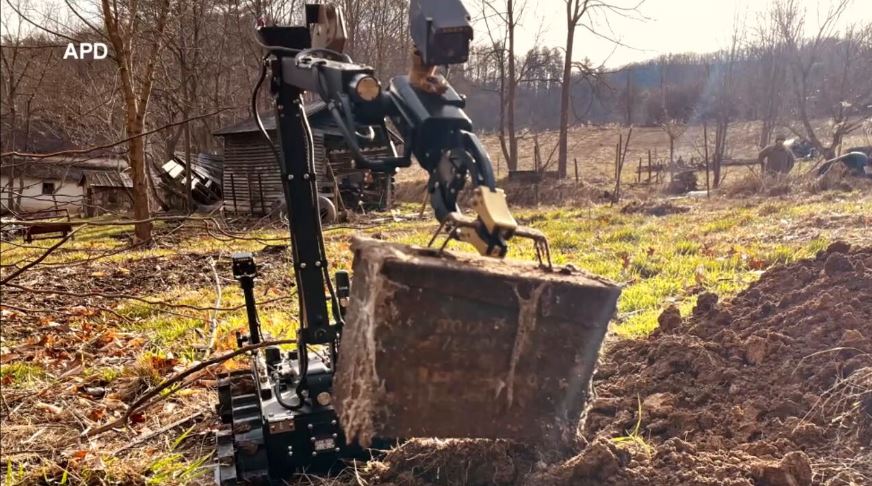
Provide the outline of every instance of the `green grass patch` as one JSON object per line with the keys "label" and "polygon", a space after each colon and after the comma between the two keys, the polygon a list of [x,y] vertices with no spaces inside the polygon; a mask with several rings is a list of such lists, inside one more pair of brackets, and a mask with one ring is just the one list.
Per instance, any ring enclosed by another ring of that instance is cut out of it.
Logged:
{"label": "green grass patch", "polygon": [[192,433],[193,427],[186,431],[168,445],[169,453],[162,454],[150,463],[146,471],[146,485],[162,485],[166,484],[185,485],[194,483],[205,475],[210,470],[205,466],[211,455],[207,455],[192,459],[178,451],[180,444]]}
{"label": "green grass patch", "polygon": [[654,451],[654,447],[647,443],[641,433],[641,426],[643,414],[642,411],[642,403],[641,398],[637,396],[638,407],[637,410],[637,420],[634,426],[633,430],[629,431],[626,436],[611,438],[612,442],[618,445],[633,445],[642,449],[650,458]]}
{"label": "green grass patch", "polygon": [[45,370],[38,364],[23,362],[12,362],[4,364],[0,364],[0,381],[5,385],[25,385],[37,381],[45,376]]}

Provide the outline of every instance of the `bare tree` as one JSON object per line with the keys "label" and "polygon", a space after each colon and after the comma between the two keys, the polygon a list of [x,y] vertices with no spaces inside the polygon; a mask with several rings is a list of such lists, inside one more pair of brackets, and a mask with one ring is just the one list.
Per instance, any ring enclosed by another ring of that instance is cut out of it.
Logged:
{"label": "bare tree", "polygon": [[[846,30],[842,39],[836,38],[837,32],[835,25],[844,14],[851,0],[839,0],[823,16],[813,36],[806,38],[804,34],[806,27],[805,12],[796,0],[780,0],[774,7],[775,20],[788,57],[793,99],[792,109],[801,127],[790,126],[794,132],[808,139],[825,158],[835,157],[844,137],[862,126],[863,121],[872,113],[872,83],[860,81],[872,75],[872,26],[850,27]],[[824,129],[815,127],[812,116],[818,110],[826,112],[830,120],[829,140],[823,140]]]}
{"label": "bare tree", "polygon": [[[11,15],[2,17],[3,44],[0,50],[0,115],[4,118],[3,123],[2,152],[17,150],[20,146],[24,152],[30,151],[31,128],[34,116],[38,108],[34,102],[43,87],[49,68],[53,66],[55,44],[43,35],[28,35],[25,31],[26,20],[20,15]],[[23,174],[18,174],[18,191],[15,190],[16,172],[16,162],[12,159],[3,162],[9,166],[6,208],[13,212],[20,208],[24,184]],[[18,0],[14,5],[7,0],[9,6],[19,12],[28,9],[29,4]]]}
{"label": "bare tree", "polygon": [[[3,46],[0,50],[0,88],[2,88],[2,99],[0,99],[0,106],[2,115],[7,118],[9,127],[6,132],[6,136],[2,137],[3,151],[15,150],[17,145],[18,117],[17,101],[19,88],[31,64],[31,60],[22,55],[22,48],[24,41],[22,30],[22,19],[18,16],[13,26],[12,18],[2,17],[3,37]],[[6,206],[9,211],[15,211],[18,206],[15,196],[15,165],[13,162],[10,166],[10,172],[7,191],[8,199]],[[20,2],[17,8],[21,8]]]}
{"label": "bare tree", "polygon": [[[667,55],[660,58],[660,88],[661,116],[660,123],[661,127],[667,135],[669,140],[669,158],[670,180],[674,171],[675,160],[674,153],[675,141],[682,136],[687,129],[687,120],[688,112],[681,113],[680,107],[685,104],[677,104],[677,107],[673,107],[674,103],[670,99],[670,87],[667,81],[668,77],[667,72],[671,61]],[[677,94],[679,90],[674,90]]]}
{"label": "bare tree", "polygon": [[761,120],[761,127],[759,139],[759,147],[765,147],[769,142],[778,121],[783,101],[783,93],[786,79],[786,65],[784,61],[784,49],[779,34],[774,12],[770,12],[756,28],[756,42],[751,46],[755,72],[749,73],[749,77],[753,76],[752,85],[748,92],[754,106],[758,107],[759,111],[754,114]]}
{"label": "bare tree", "polygon": [[730,49],[723,56],[719,64],[719,73],[716,84],[716,92],[714,98],[715,138],[715,144],[711,160],[711,166],[713,177],[713,184],[715,188],[719,187],[722,177],[722,165],[726,154],[728,129],[734,115],[735,105],[738,100],[734,88],[735,65],[739,55],[740,43],[742,36],[737,27],[732,36]]}
{"label": "bare tree", "polygon": [[613,14],[625,16],[637,9],[644,0],[637,2],[633,7],[625,7],[603,0],[564,0],[565,6],[567,31],[560,103],[561,107],[558,143],[558,175],[561,179],[567,176],[568,138],[569,113],[571,109],[571,84],[574,68],[581,66],[573,61],[574,42],[577,27],[581,27],[596,35],[607,38],[596,31],[591,23],[583,23],[595,12],[600,12],[604,14]]}
{"label": "bare tree", "polygon": [[[152,4],[131,0],[120,2],[101,1],[102,20],[113,50],[112,58],[117,66],[124,107],[126,135],[131,138],[127,150],[128,161],[132,172],[134,218],[139,221],[148,220],[150,215],[149,180],[146,165],[145,141],[143,135],[146,130],[146,119],[150,97],[154,86],[155,72],[165,37],[170,9],[170,0],[158,0]],[[151,241],[152,222],[136,223],[134,233],[139,241]]]}
{"label": "bare tree", "polygon": [[633,124],[633,112],[637,97],[637,91],[633,82],[633,71],[630,67],[624,70],[625,78],[625,88],[622,97],[623,97],[625,112],[625,125],[630,126]]}
{"label": "bare tree", "polygon": [[[516,92],[520,81],[517,66],[517,56],[515,48],[515,34],[525,7],[525,3],[519,3],[514,0],[502,0],[498,2],[490,0],[482,0],[482,13],[494,54],[499,63],[500,74],[501,116],[499,137],[503,154],[510,172],[517,170],[518,166],[518,147],[515,118],[517,96]],[[491,26],[491,16],[498,19],[502,29],[502,38],[495,37],[494,30]],[[506,139],[508,135],[508,144]]]}

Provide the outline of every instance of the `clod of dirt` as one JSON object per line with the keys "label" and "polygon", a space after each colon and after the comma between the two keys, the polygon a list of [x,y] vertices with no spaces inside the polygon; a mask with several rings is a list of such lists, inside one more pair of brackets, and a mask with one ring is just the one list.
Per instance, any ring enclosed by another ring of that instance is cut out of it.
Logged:
{"label": "clod of dirt", "polygon": [[849,253],[851,246],[849,243],[842,241],[837,241],[832,243],[827,247],[826,252],[827,254],[840,253]]}
{"label": "clod of dirt", "polygon": [[679,309],[675,306],[671,305],[661,313],[661,314],[658,318],[659,329],[664,332],[668,333],[673,331],[680,327],[682,320]]}
{"label": "clod of dirt", "polygon": [[605,440],[599,440],[585,449],[583,453],[567,463],[569,474],[568,479],[573,481],[594,480],[607,480],[614,477],[618,473],[619,469],[629,462],[629,458],[626,453],[621,451],[613,444]]}
{"label": "clod of dirt", "polygon": [[763,338],[759,336],[750,336],[745,343],[745,358],[748,363],[752,365],[757,365],[763,362],[767,353],[767,341]]}
{"label": "clod of dirt", "polygon": [[675,402],[674,396],[668,393],[655,393],[645,398],[642,404],[643,409],[652,417],[668,417],[674,408]]}
{"label": "clod of dirt", "polygon": [[499,440],[495,441],[467,439],[446,440],[430,439],[413,439],[390,451],[381,461],[371,463],[368,481],[372,484],[389,484],[399,486],[452,485],[461,483],[474,485],[516,485],[532,470],[536,462],[536,456],[529,447],[520,444]]}
{"label": "clod of dirt", "polygon": [[831,276],[843,272],[849,272],[855,270],[850,260],[842,253],[832,253],[827,258],[824,268],[825,273]]}
{"label": "clod of dirt", "polygon": [[807,486],[812,484],[812,468],[807,455],[800,451],[795,451],[787,454],[778,462],[765,462],[754,465],[752,469],[752,474],[758,486]]}
{"label": "clod of dirt", "polygon": [[695,315],[704,314],[713,310],[714,310],[719,299],[718,294],[707,292],[700,294],[697,298],[697,302],[693,312]]}

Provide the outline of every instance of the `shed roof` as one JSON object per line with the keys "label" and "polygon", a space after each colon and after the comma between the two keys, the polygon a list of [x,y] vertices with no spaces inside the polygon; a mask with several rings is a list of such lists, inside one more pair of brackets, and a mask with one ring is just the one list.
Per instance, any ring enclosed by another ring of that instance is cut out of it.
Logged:
{"label": "shed roof", "polygon": [[106,188],[133,188],[133,183],[128,174],[109,170],[84,170],[78,185],[87,185],[91,187]]}
{"label": "shed roof", "polygon": [[[219,129],[212,134],[215,136],[223,136],[239,134],[259,132],[259,128],[254,118],[250,118],[241,122],[225,127]],[[326,109],[326,104],[322,101],[316,101],[305,105],[306,117],[310,117],[319,113]],[[274,131],[276,128],[276,121],[274,113],[269,115],[261,115],[261,120],[264,126],[267,131]]]}
{"label": "shed roof", "polygon": [[[0,130],[4,135],[4,151],[10,150],[33,153],[51,153],[80,148],[84,146],[94,146],[107,144],[112,141],[108,132],[86,129],[87,127],[74,122],[66,123],[53,116],[44,116],[34,115],[26,124],[19,118],[14,119],[10,114],[0,115]],[[92,151],[90,155],[110,155],[115,151],[112,147]],[[82,128],[87,135],[85,139],[75,134],[76,130],[68,130],[68,128]]]}
{"label": "shed roof", "polygon": [[75,182],[80,182],[86,170],[105,172],[106,171],[118,173],[127,169],[128,165],[125,160],[112,158],[92,158],[52,157],[40,159],[32,159],[15,157],[4,161],[0,166],[0,173],[7,175],[13,174],[17,177],[22,176],[39,179],[71,180]]}

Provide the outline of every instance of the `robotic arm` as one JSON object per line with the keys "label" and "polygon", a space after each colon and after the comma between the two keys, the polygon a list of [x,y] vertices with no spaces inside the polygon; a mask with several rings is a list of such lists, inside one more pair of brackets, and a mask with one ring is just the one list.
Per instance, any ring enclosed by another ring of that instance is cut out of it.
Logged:
{"label": "robotic arm", "polygon": [[[273,93],[288,89],[317,93],[324,101],[349,146],[356,167],[375,171],[394,172],[397,168],[410,166],[413,156],[429,174],[428,189],[436,218],[448,232],[448,236],[471,244],[484,256],[505,257],[511,237],[518,235],[534,239],[541,258],[547,256],[547,247],[542,233],[526,228],[520,228],[509,211],[503,191],[497,188],[491,160],[473,131],[472,123],[463,110],[465,101],[436,70],[437,65],[459,64],[467,61],[472,33],[469,16],[460,0],[412,0],[410,8],[410,30],[415,47],[411,72],[407,75],[392,78],[386,90],[370,67],[353,63],[348,56],[339,51],[344,45],[345,29],[341,11],[326,5],[307,5],[307,27],[260,27],[257,35],[272,59]],[[387,118],[398,129],[405,143],[404,153],[394,157],[371,159],[362,153],[360,143],[371,138],[375,126],[384,130]],[[469,180],[473,186],[473,217],[462,215],[457,203],[458,196]],[[284,119],[280,108],[280,125]]]}

